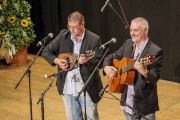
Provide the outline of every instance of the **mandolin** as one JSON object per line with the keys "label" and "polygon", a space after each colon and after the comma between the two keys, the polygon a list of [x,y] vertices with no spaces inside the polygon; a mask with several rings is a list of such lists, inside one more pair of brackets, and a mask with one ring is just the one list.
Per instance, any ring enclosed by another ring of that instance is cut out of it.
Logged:
{"label": "mandolin", "polygon": [[[62,54],[58,55],[58,58],[61,59],[65,59],[68,63],[69,67],[66,69],[60,68],[64,71],[68,71],[72,69],[73,69],[73,68],[75,64],[75,62],[76,64],[79,59],[80,58],[72,53],[60,53]],[[95,51],[89,50],[85,52],[87,53],[82,57],[87,57],[88,59],[92,59],[90,58],[94,57],[95,53]]]}
{"label": "mandolin", "polygon": [[[109,77],[108,78],[109,90],[110,92],[121,93],[123,92],[126,86],[127,85],[131,85],[134,81],[135,74],[135,70],[133,69],[134,67],[135,60],[131,58],[127,58],[125,57],[120,60],[118,59],[113,59],[113,66],[118,70],[116,74],[113,78]],[[153,63],[155,58],[154,55],[148,55],[144,57],[139,60],[140,63],[146,65],[152,64],[152,61]]]}

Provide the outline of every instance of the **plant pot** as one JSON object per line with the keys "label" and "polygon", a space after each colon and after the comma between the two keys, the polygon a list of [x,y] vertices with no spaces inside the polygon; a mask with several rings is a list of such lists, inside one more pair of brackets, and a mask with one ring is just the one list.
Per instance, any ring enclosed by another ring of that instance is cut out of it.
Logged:
{"label": "plant pot", "polygon": [[27,49],[28,47],[23,48],[25,49],[18,49],[18,50],[14,56],[13,54],[13,60],[11,64],[10,65],[10,66],[14,66],[13,67],[25,65],[27,62]]}

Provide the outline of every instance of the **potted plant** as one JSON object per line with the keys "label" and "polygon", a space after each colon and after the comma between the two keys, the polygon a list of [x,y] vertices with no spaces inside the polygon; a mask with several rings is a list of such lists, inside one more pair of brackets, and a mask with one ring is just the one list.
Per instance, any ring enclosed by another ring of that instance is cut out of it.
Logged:
{"label": "potted plant", "polygon": [[[34,24],[33,23],[31,20],[30,13],[31,6],[27,1],[23,0],[0,0],[0,47],[1,45],[0,52],[0,59],[4,57],[5,58],[9,55],[11,59],[16,56],[12,56],[16,53],[17,55],[19,51],[23,49],[26,49],[27,52],[27,47],[35,40],[36,36],[33,29]],[[11,64],[11,61],[6,60],[6,62],[10,62]],[[27,60],[27,55],[26,57],[26,62]]]}

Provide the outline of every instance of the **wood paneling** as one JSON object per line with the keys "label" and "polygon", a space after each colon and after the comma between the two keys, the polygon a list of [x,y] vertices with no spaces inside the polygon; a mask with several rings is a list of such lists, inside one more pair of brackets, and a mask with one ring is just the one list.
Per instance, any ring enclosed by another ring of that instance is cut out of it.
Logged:
{"label": "wood paneling", "polygon": [[[11,67],[7,65],[0,65],[0,120],[30,120],[30,115],[29,92],[29,80],[27,76],[24,77],[16,90],[15,88],[16,84],[17,84],[23,75],[26,69],[28,68],[27,65],[29,65],[33,59],[34,55],[28,54],[28,62],[26,65],[18,67]],[[180,84],[164,80],[159,80],[158,85],[158,93],[159,99],[160,111],[156,112],[156,120],[180,120],[180,93],[179,95],[180,88]],[[42,119],[41,114],[41,102],[37,104],[42,92],[46,90],[51,81],[50,79],[44,79],[44,74],[50,75],[57,72],[57,67],[53,67],[46,62],[42,57],[38,56],[33,64],[30,69],[31,71],[31,85],[32,107],[33,120],[38,120]],[[46,120],[67,120],[65,111],[65,107],[63,103],[62,97],[58,94],[57,89],[55,85],[56,81],[54,81],[52,86],[46,93],[44,97],[44,108],[45,112],[44,115]],[[119,101],[105,98],[101,98],[103,99],[98,103],[98,109],[99,115],[101,120],[126,120],[122,110],[120,109],[120,105]],[[107,83],[107,77],[102,75],[102,68],[100,71],[104,87]],[[111,97],[109,94],[105,93],[104,96],[107,97]],[[119,98],[120,98],[120,94],[112,94]]]}

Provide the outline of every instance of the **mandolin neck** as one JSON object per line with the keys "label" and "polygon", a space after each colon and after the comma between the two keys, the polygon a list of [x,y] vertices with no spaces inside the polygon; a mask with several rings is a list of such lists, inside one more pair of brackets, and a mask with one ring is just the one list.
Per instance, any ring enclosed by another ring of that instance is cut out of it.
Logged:
{"label": "mandolin neck", "polygon": [[[70,63],[75,62],[79,60],[79,57],[74,57],[70,59],[69,62]],[[82,57],[88,57],[86,54]]]}
{"label": "mandolin neck", "polygon": [[69,62],[70,63],[75,62],[79,60],[79,57],[74,57],[70,59]]}

